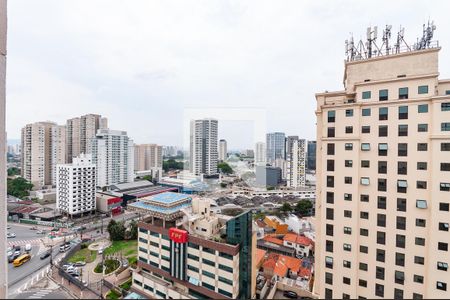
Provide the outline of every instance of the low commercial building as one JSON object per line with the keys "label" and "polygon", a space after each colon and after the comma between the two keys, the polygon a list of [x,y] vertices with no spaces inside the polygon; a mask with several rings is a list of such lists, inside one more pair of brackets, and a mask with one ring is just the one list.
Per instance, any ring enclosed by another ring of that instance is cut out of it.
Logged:
{"label": "low commercial building", "polygon": [[263,166],[257,166],[255,167],[256,179],[256,183],[258,186],[275,187],[279,185],[282,181],[282,169],[277,167]]}
{"label": "low commercial building", "polygon": [[122,194],[116,192],[110,191],[106,192],[97,192],[96,195],[96,203],[97,211],[108,214],[115,215],[122,213],[123,209],[123,205],[122,207],[123,201]]}
{"label": "low commercial building", "polygon": [[129,207],[145,212],[147,216],[144,222],[138,223],[138,265],[133,274],[132,291],[149,298],[197,299],[195,298],[219,299],[254,298],[256,281],[252,277],[254,272],[252,246],[253,241],[252,220],[252,212],[245,212],[235,217],[216,214],[210,208],[210,200],[177,193],[164,193],[130,204]]}

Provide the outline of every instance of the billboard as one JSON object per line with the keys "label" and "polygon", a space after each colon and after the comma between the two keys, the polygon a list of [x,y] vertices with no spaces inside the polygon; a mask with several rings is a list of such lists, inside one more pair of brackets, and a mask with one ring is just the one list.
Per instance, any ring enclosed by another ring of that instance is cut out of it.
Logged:
{"label": "billboard", "polygon": [[187,231],[175,228],[170,228],[169,231],[169,238],[173,241],[177,243],[186,243],[188,240],[188,233]]}

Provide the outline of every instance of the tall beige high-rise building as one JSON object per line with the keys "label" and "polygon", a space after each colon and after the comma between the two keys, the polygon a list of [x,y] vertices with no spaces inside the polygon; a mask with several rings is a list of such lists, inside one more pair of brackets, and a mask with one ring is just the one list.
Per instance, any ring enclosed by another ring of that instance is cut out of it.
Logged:
{"label": "tall beige high-rise building", "polygon": [[315,291],[322,298],[450,298],[450,277],[448,267],[450,260],[449,244],[450,200],[450,80],[439,79],[438,59],[439,47],[421,49],[345,62],[344,91],[316,93],[317,107],[317,227],[317,245],[315,265]]}
{"label": "tall beige high-rise building", "polygon": [[154,144],[134,144],[134,171],[138,173],[144,171],[148,171],[148,174],[158,178],[162,176],[163,159],[162,152],[162,146]]}
{"label": "tall beige high-rise building", "polygon": [[22,176],[33,184],[36,189],[45,185],[51,185],[55,184],[56,174],[55,176],[56,164],[65,163],[65,126],[60,126],[52,122],[39,122],[26,125],[22,130],[21,140],[22,154]]}
{"label": "tall beige high-rise building", "polygon": [[98,129],[107,129],[108,125],[107,118],[101,116],[96,114],[89,114],[74,118],[68,120],[66,125],[67,129],[66,138],[67,136],[67,149],[66,153],[67,157],[67,162],[71,163],[73,157],[78,157],[82,153],[86,154],[91,152],[92,144],[93,139],[95,139]]}

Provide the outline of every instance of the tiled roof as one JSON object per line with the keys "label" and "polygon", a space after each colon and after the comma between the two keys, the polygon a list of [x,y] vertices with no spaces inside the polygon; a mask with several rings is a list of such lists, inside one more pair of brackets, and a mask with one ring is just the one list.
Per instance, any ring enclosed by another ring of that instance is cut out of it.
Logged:
{"label": "tiled roof", "polygon": [[283,245],[283,241],[279,239],[269,236],[266,236],[262,239],[265,240],[267,242],[268,242],[279,245]]}
{"label": "tiled roof", "polygon": [[311,245],[312,244],[312,240],[308,238],[307,237],[292,233],[289,233],[284,236],[283,240],[286,241],[302,245],[307,246]]}
{"label": "tiled roof", "polygon": [[266,251],[261,249],[256,249],[256,265],[259,265],[264,258],[266,253]]}

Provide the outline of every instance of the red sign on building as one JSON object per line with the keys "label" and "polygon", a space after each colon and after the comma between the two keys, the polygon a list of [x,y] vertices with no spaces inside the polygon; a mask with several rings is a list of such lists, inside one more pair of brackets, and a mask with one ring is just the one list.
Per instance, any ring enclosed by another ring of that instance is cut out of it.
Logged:
{"label": "red sign on building", "polygon": [[188,233],[187,231],[175,228],[170,228],[169,231],[169,238],[173,241],[177,243],[186,243],[188,240]]}

